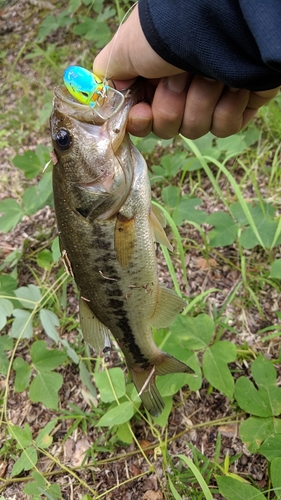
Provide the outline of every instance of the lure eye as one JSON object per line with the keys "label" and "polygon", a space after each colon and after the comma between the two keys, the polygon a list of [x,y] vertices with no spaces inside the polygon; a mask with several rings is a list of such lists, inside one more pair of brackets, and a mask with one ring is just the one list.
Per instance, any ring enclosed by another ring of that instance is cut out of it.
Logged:
{"label": "lure eye", "polygon": [[71,135],[68,130],[61,128],[56,135],[55,140],[57,146],[59,150],[63,151],[69,149],[72,144],[72,139]]}

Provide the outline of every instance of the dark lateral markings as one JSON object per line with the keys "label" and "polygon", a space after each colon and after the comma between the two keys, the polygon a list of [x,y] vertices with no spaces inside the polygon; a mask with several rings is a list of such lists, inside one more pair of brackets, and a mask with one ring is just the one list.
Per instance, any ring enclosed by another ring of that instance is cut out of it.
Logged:
{"label": "dark lateral markings", "polygon": [[141,364],[143,369],[147,369],[150,365],[149,361],[145,358],[140,349],[138,345],[136,344],[134,335],[128,321],[125,311],[122,311],[123,315],[117,322],[116,325],[121,329],[123,333],[122,343],[121,350],[123,345],[133,356],[136,363]]}
{"label": "dark lateral markings", "polygon": [[110,298],[109,302],[109,306],[116,310],[122,310],[123,306],[124,306],[124,302],[121,300],[113,298]]}
{"label": "dark lateral markings", "polygon": [[110,251],[108,250],[112,250],[112,243],[105,239],[96,237],[92,239],[92,248],[100,249]]}

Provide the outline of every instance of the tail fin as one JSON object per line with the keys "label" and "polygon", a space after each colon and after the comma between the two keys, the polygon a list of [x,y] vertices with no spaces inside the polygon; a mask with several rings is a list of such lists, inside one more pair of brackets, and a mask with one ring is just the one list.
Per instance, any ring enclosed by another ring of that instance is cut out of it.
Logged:
{"label": "tail fin", "polygon": [[153,416],[157,416],[161,413],[164,408],[164,403],[158,390],[155,383],[155,367],[152,366],[146,370],[138,371],[130,368],[130,372],[134,383],[141,399],[145,407]]}
{"label": "tail fin", "polygon": [[194,374],[194,371],[184,363],[178,360],[172,356],[164,352],[161,357],[162,359],[159,363],[150,366],[148,369],[140,371],[130,367],[130,372],[139,395],[146,409],[154,416],[158,416],[162,411],[164,407],[164,403],[158,390],[155,383],[156,375],[163,375],[171,373],[178,373],[182,372],[187,373]]}

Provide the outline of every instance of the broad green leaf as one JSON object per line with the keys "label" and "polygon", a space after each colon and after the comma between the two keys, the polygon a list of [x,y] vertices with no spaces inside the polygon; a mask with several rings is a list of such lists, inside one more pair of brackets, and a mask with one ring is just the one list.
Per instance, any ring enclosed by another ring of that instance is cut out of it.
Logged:
{"label": "broad green leaf", "polygon": [[51,420],[44,428],[39,431],[38,436],[37,436],[35,441],[36,441],[37,446],[44,449],[49,447],[52,443],[53,442],[53,438],[50,434],[51,432],[57,424],[58,420],[56,417],[55,419]]}
{"label": "broad green leaf", "polygon": [[[256,383],[261,387],[263,386],[268,387],[269,385],[276,386],[277,374],[276,370],[274,366],[265,356],[259,355],[252,363],[251,367],[251,371]],[[279,399],[281,404],[281,388],[280,393]],[[281,407],[280,410],[281,413]]]}
{"label": "broad green leaf", "polygon": [[79,362],[79,357],[73,348],[71,347],[66,339],[60,339],[60,343],[65,347],[67,355],[75,364],[78,364]]}
{"label": "broad green leaf", "polygon": [[198,350],[206,348],[210,342],[214,333],[215,329],[215,325],[212,319],[206,314],[200,314],[196,317],[187,317],[180,315],[177,317],[170,327],[172,337],[174,342],[178,344],[187,349]]}
{"label": "broad green leaf", "polygon": [[51,247],[53,259],[53,262],[57,262],[58,260],[61,256],[61,254],[59,242],[59,238],[57,237],[56,237],[53,242]]}
{"label": "broad green leaf", "polygon": [[35,178],[36,176],[42,172],[42,166],[38,157],[35,152],[31,150],[26,150],[22,155],[18,155],[14,157],[13,162],[16,167],[24,171],[26,179],[30,179]]}
{"label": "broad green leaf", "polygon": [[1,350],[0,351],[0,374],[7,375],[8,370],[9,366],[9,359],[5,353]]}
{"label": "broad green leaf", "polygon": [[49,337],[57,343],[58,343],[60,339],[59,336],[57,329],[60,325],[59,320],[56,314],[49,310],[42,308],[44,309],[40,309],[40,320],[43,327],[45,331],[48,336]]}
{"label": "broad green leaf", "polygon": [[216,477],[217,482],[219,489],[220,494],[227,500],[266,500],[266,498],[263,494],[259,492],[259,490],[250,485],[228,476],[223,476],[221,477]]}
{"label": "broad green leaf", "polygon": [[36,149],[36,154],[42,167],[43,168],[50,158],[50,154],[51,150],[50,148],[45,146],[41,144],[39,144]]}
{"label": "broad green leaf", "polygon": [[204,352],[203,359],[203,370],[205,377],[211,385],[227,396],[232,400],[234,388],[234,381],[230,371],[227,365],[229,363],[235,361],[237,353],[236,346],[230,342],[226,341],[219,341],[214,344]]}
{"label": "broad green leaf", "polygon": [[270,476],[275,494],[279,500],[281,497],[281,457],[276,457],[278,458],[273,459],[271,463],[270,470]]}
{"label": "broad green leaf", "polygon": [[61,387],[63,383],[63,377],[59,373],[49,372],[39,372],[30,384],[29,395],[30,400],[35,403],[40,402],[44,404],[48,408],[57,409],[58,405],[58,392]]}
{"label": "broad green leaf", "polygon": [[168,209],[172,209],[176,208],[179,202],[180,196],[180,188],[172,185],[169,185],[162,189],[161,195],[165,205]]}
{"label": "broad green leaf", "polygon": [[230,136],[226,138],[220,138],[216,139],[216,144],[218,148],[222,151],[224,151],[227,157],[236,156],[241,153],[245,150],[247,146],[244,140],[244,139],[243,135],[239,134],[235,134]]}
{"label": "broad green leaf", "polygon": [[0,299],[0,330],[6,325],[7,319],[7,318],[11,316],[13,311],[13,305],[11,301],[7,299],[1,298]]}
{"label": "broad green leaf", "polygon": [[214,227],[214,229],[210,231],[209,235],[210,245],[214,247],[227,246],[232,244],[235,240],[237,236],[238,232],[238,228],[236,224],[230,215],[224,212],[218,211],[210,215],[206,218],[206,222]]}
{"label": "broad green leaf", "polygon": [[[46,481],[44,478],[44,476],[35,470],[36,471],[32,471],[31,476],[33,477],[34,481],[28,482],[25,486],[23,490],[27,495],[39,495],[40,493],[40,488],[39,490],[40,487],[42,492],[46,486]],[[40,500],[40,496],[39,499],[37,500]]]}
{"label": "broad green leaf", "polygon": [[4,200],[0,203],[0,213],[5,214],[0,217],[0,231],[6,233],[15,228],[18,223],[22,218],[24,214],[21,206],[13,199],[8,198]]}
{"label": "broad green leaf", "polygon": [[79,371],[82,382],[88,389],[92,395],[92,396],[96,397],[97,396],[97,392],[95,387],[92,382],[92,376],[89,372],[84,363],[81,359],[79,362]]}
{"label": "broad green leaf", "polygon": [[22,196],[23,208],[26,215],[31,215],[35,214],[38,210],[44,206],[44,201],[40,192],[39,187],[40,186],[29,186],[24,192]]}
{"label": "broad green leaf", "polygon": [[9,426],[10,434],[16,439],[17,443],[17,447],[22,449],[28,447],[32,444],[32,434],[30,426],[27,424],[25,424],[23,429],[18,426],[14,425]]}
{"label": "broad green leaf", "polygon": [[185,169],[187,164],[188,159],[187,158],[185,153],[181,152],[177,152],[173,155],[169,154],[163,155],[160,161],[161,161],[161,166],[163,170],[163,177],[166,178],[172,178],[176,176],[178,172]]}
{"label": "broad green leaf", "polygon": [[129,421],[133,416],[135,411],[134,406],[132,402],[128,401],[121,404],[107,411],[101,418],[96,425],[99,427],[104,427],[102,426],[110,427],[115,425],[119,425]]}
{"label": "broad green leaf", "polygon": [[110,40],[111,36],[111,32],[109,28],[105,22],[92,19],[86,16],[80,16],[80,24],[76,25],[73,30],[75,34],[81,36],[87,40],[95,43],[96,48],[101,48],[105,46]]}
{"label": "broad green leaf", "polygon": [[281,433],[274,433],[267,437],[258,450],[260,454],[266,457],[269,462],[273,461],[273,459],[277,458],[281,458]]}
{"label": "broad green leaf", "polygon": [[1,296],[11,295],[14,296],[14,291],[17,287],[17,281],[14,277],[9,274],[0,273],[0,292]]}
{"label": "broad green leaf", "polygon": [[274,418],[267,418],[251,417],[241,423],[239,433],[242,440],[246,445],[248,449],[251,453],[256,453],[261,445],[268,435],[275,433],[281,433],[281,420]]}
{"label": "broad green leaf", "polygon": [[[200,138],[196,139],[192,141],[197,147],[202,154],[206,149],[213,148],[214,137],[210,132]],[[193,152],[191,148],[189,146],[185,141],[182,141],[184,147],[189,151]]]}
{"label": "broad green leaf", "polygon": [[[276,208],[270,204],[264,202],[257,205],[247,204],[247,206],[255,224],[259,235],[263,243],[266,248],[271,248],[278,225],[278,221],[275,216]],[[234,218],[238,221],[241,226],[245,228],[241,235],[240,242],[244,248],[250,249],[259,244],[259,242],[251,227],[249,227],[249,223],[240,203],[231,204],[230,211]],[[279,236],[275,242],[275,246],[281,243],[281,236]]]}
{"label": "broad green leaf", "polygon": [[53,261],[53,255],[51,251],[47,249],[41,250],[38,255],[36,261],[39,267],[43,267],[42,268],[47,270],[48,271],[51,269]]}
{"label": "broad green leaf", "polygon": [[95,373],[94,378],[95,378],[95,382],[100,393],[100,397],[103,402],[111,402],[116,401],[116,398],[119,399],[126,393],[125,382],[124,374],[121,368],[110,368],[112,369],[105,370],[101,372]]}
{"label": "broad green leaf", "polygon": [[24,449],[21,454],[19,458],[14,464],[11,472],[11,476],[13,477],[19,474],[23,471],[27,471],[30,470],[35,467],[36,464],[38,459],[37,452],[35,448],[33,447],[29,447],[25,449]]}
{"label": "broad green leaf", "polygon": [[31,284],[27,285],[29,286],[24,286],[19,288],[15,291],[15,295],[19,298],[21,303],[25,308],[30,309],[34,309],[35,305],[39,303],[42,298],[42,296],[39,287],[35,285]]}
{"label": "broad green leaf", "polygon": [[44,493],[46,497],[47,498],[51,500],[60,500],[63,498],[62,495],[60,487],[57,483],[52,483],[54,484],[49,484]]}
{"label": "broad green leaf", "polygon": [[[158,138],[152,134],[150,134],[146,137],[142,138],[132,136],[131,139],[134,144],[142,154],[152,153],[156,145],[159,144],[159,138]],[[152,171],[153,169],[154,165],[153,167],[152,165]]]}
{"label": "broad green leaf", "polygon": [[14,344],[13,340],[10,336],[6,335],[1,335],[0,338],[0,351],[9,350],[10,350],[13,348],[13,344]]}
{"label": "broad green leaf", "polygon": [[14,360],[13,364],[13,368],[16,372],[15,381],[14,383],[15,387],[15,392],[22,392],[28,387],[31,375],[31,367],[22,357],[18,357]]}
{"label": "broad green leaf", "polygon": [[276,259],[272,264],[270,268],[270,277],[277,279],[281,279],[281,259]]}
{"label": "broad green leaf", "polygon": [[58,25],[56,20],[53,14],[49,14],[41,23],[38,31],[37,40],[38,43],[42,43],[46,38],[47,36],[58,28]]}
{"label": "broad green leaf", "polygon": [[[257,227],[258,232],[263,243],[266,248],[270,249],[274,240],[275,234],[278,226],[278,222],[264,218]],[[259,243],[251,228],[246,228],[242,233],[240,241],[242,246],[247,249],[251,249],[258,245]],[[274,246],[280,245],[281,241],[281,236],[279,236],[276,241]]]}
{"label": "broad green leaf", "polygon": [[259,139],[261,135],[261,130],[256,127],[256,125],[251,124],[248,128],[244,129],[243,130],[244,140],[247,146],[248,147],[254,145]]}
{"label": "broad green leaf", "polygon": [[178,392],[182,387],[188,383],[188,378],[187,374],[183,373],[172,373],[157,378],[157,386],[160,392],[162,397],[172,396]]}
{"label": "broad green leaf", "polygon": [[11,333],[11,337],[16,338],[31,338],[33,334],[32,319],[32,313],[29,312],[22,309],[14,309],[13,313],[14,319],[12,326]]}
{"label": "broad green leaf", "polygon": [[177,206],[173,212],[172,217],[176,225],[180,226],[185,221],[190,221],[195,222],[198,224],[203,224],[206,220],[208,216],[206,212],[196,209],[196,207],[202,205],[202,200],[197,198],[181,197],[179,201]]}
{"label": "broad green leaf", "polygon": [[272,364],[268,359],[263,356],[259,356],[252,364],[251,368],[254,379],[258,388],[246,377],[241,377],[237,380],[235,388],[235,397],[240,407],[247,412],[256,416],[263,417],[278,416],[281,412],[281,388],[276,386],[276,371]]}
{"label": "broad green leaf", "polygon": [[118,425],[117,434],[118,439],[125,443],[130,444],[134,441],[133,440],[132,434],[130,431],[130,429],[127,423],[122,424]]}
{"label": "broad green leaf", "polygon": [[30,350],[32,361],[34,365],[35,369],[41,372],[48,372],[56,368],[62,364],[66,360],[66,356],[65,352],[55,349],[50,350],[46,348],[46,342],[42,340],[38,340],[33,343]]}
{"label": "broad green leaf", "polygon": [[[176,358],[185,363],[193,369],[196,375],[188,374],[189,373],[184,374],[185,378],[184,379],[184,385],[188,385],[192,391],[196,391],[200,389],[202,384],[202,378],[201,367],[197,355],[192,351],[187,349],[183,349],[180,345],[168,343],[167,348],[167,352],[172,355]],[[165,375],[158,378],[159,382],[164,379],[163,384],[165,380],[169,375]]]}

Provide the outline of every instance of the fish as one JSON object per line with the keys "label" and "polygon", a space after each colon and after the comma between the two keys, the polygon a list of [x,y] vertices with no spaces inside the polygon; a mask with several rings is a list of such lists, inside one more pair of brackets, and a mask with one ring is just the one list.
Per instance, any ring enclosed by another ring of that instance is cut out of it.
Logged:
{"label": "fish", "polygon": [[173,291],[159,283],[156,257],[155,240],[172,249],[163,227],[163,221],[151,206],[151,190],[146,162],[130,139],[126,129],[129,111],[139,98],[139,91],[137,86],[124,93],[124,101],[119,111],[106,120],[94,112],[95,108],[79,103],[62,86],[56,89],[50,123],[53,148],[53,187],[55,211],[63,258],[67,269],[76,282],[80,295],[79,311],[81,328],[85,341],[91,345],[97,354],[103,355],[110,350],[110,332],[124,355],[127,366],[138,393],[146,409],[154,416],[159,415],[165,406],[156,385],[156,376],[180,372],[195,374],[191,367],[157,348],[152,335],[152,324],[157,328],[168,327],[187,302]]}

